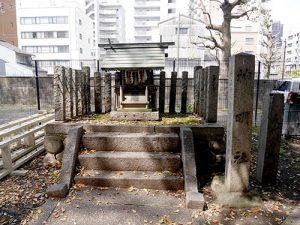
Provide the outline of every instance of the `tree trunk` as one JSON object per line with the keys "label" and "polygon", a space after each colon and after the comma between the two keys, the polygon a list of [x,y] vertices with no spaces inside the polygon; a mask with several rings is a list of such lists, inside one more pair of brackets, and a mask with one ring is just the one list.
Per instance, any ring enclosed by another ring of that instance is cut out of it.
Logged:
{"label": "tree trunk", "polygon": [[224,20],[222,25],[223,33],[222,31],[223,37],[223,43],[222,56],[220,62],[220,74],[219,78],[226,79],[228,79],[229,75],[229,60],[231,56],[231,33],[230,29],[231,21],[230,16],[228,16],[224,15]]}
{"label": "tree trunk", "polygon": [[267,66],[267,70],[266,77],[268,80],[270,75],[271,69],[271,64],[270,62]]}

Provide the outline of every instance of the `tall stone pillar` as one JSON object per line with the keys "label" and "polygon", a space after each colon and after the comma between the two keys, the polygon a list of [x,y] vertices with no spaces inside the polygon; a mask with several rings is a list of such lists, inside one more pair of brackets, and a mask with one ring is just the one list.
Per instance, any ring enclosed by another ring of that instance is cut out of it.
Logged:
{"label": "tall stone pillar", "polygon": [[217,121],[218,98],[219,76],[219,67],[217,66],[210,66],[209,68],[208,66],[207,89],[207,98],[206,117],[206,121],[209,123],[216,123]]}
{"label": "tall stone pillar", "polygon": [[86,110],[85,108],[86,114],[91,114],[91,96],[90,79],[90,67],[84,67],[82,68],[85,74],[85,102],[86,100],[85,104]]}
{"label": "tall stone pillar", "polygon": [[203,94],[203,109],[202,114],[205,121],[207,117],[207,108],[208,98],[207,100],[208,96],[208,67],[206,67],[203,72],[203,80],[204,84],[203,82],[204,87]]}
{"label": "tall stone pillar", "polygon": [[282,129],[283,120],[284,102],[284,95],[279,93],[267,95],[264,101],[260,131],[259,145],[257,162],[256,173],[256,178],[260,183],[265,184],[274,184],[276,183],[278,164],[280,148]]}
{"label": "tall stone pillar", "polygon": [[100,72],[95,72],[94,75],[94,90],[95,106],[95,113],[97,114],[101,114],[102,112],[102,101],[101,96],[102,98],[101,87],[101,76]]}
{"label": "tall stone pillar", "polygon": [[199,72],[202,68],[201,66],[198,66],[194,67],[194,112],[199,115],[199,106],[200,102],[199,104],[200,98],[200,79]]}
{"label": "tall stone pillar", "polygon": [[65,68],[61,66],[56,66],[54,70],[54,89],[55,109],[55,120],[58,121],[65,121],[66,117],[66,98],[65,100],[66,85]]}
{"label": "tall stone pillar", "polygon": [[71,119],[73,118],[73,84],[72,73],[72,69],[70,68],[65,68],[66,84],[66,94],[65,92],[66,100],[66,119],[70,120]]}
{"label": "tall stone pillar", "polygon": [[182,85],[181,102],[181,112],[182,114],[186,114],[187,112],[187,97],[188,81],[188,73],[187,71],[183,71],[182,74]]}
{"label": "tall stone pillar", "polygon": [[78,98],[78,94],[76,97],[77,90],[78,92],[76,85],[75,78],[76,80],[76,70],[74,69],[72,69],[72,81],[73,93],[72,97],[73,96],[72,100],[73,102],[73,111],[72,109],[73,117],[71,118],[75,118],[78,116],[78,112],[77,114],[76,111],[78,109],[76,109],[78,102],[77,104]]}
{"label": "tall stone pillar", "polygon": [[80,81],[81,85],[81,101],[82,111],[82,115],[86,115],[87,114],[87,110],[85,109],[87,109],[86,104],[87,100],[86,99],[87,95],[86,97],[86,75],[85,71],[81,70],[80,72],[81,82]]}
{"label": "tall stone pillar", "polygon": [[82,90],[81,91],[82,85],[81,72],[79,70],[75,70],[75,102],[75,112],[76,117],[81,116],[83,115],[82,108]]}
{"label": "tall stone pillar", "polygon": [[111,75],[110,73],[106,73],[104,79],[104,86],[105,84],[104,91],[104,109],[105,113],[107,113],[111,111]]}
{"label": "tall stone pillar", "polygon": [[230,62],[230,67],[228,91],[229,100],[228,105],[227,141],[226,146],[226,157],[225,180],[226,189],[230,192],[243,192],[248,190],[249,183],[250,153],[252,144],[251,140],[252,134],[253,95],[254,87],[255,60],[255,56],[247,54],[238,54],[231,57]]}
{"label": "tall stone pillar", "polygon": [[200,86],[199,97],[199,113],[200,117],[204,117],[205,111],[204,112],[205,108],[205,89],[206,91],[205,86],[205,70],[204,68],[199,71],[199,83],[200,81],[199,86]]}
{"label": "tall stone pillar", "polygon": [[165,105],[165,73],[166,72],[162,71],[160,73],[160,77],[159,94],[159,112],[163,114],[164,113]]}
{"label": "tall stone pillar", "polygon": [[176,99],[176,90],[177,76],[177,72],[171,72],[171,82],[170,95],[169,112],[169,113],[173,114],[175,113]]}

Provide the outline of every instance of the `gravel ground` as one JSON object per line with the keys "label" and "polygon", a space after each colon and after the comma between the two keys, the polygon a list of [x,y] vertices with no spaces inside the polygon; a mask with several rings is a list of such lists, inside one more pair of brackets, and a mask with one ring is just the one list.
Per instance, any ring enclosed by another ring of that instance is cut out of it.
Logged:
{"label": "gravel ground", "polygon": [[45,203],[46,198],[45,193],[48,186],[56,182],[59,176],[59,168],[51,167],[47,167],[43,166],[43,161],[44,153],[31,161],[21,168],[28,170],[25,176],[9,176],[4,179],[0,181],[0,225],[10,225],[25,224],[25,219],[29,214],[40,206]]}

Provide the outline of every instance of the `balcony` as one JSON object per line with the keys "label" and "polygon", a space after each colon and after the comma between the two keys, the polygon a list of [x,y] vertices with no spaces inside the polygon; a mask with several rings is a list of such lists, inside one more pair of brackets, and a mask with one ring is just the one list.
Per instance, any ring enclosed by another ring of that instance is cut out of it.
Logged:
{"label": "balcony", "polygon": [[109,16],[113,16],[117,14],[117,11],[115,10],[100,10],[99,13],[101,15]]}
{"label": "balcony", "polygon": [[145,10],[145,11],[140,10],[136,10],[134,16],[140,18],[155,18],[153,17],[157,18],[158,22],[160,19],[160,11]]}
{"label": "balcony", "polygon": [[99,30],[104,31],[117,31],[117,27],[115,26],[101,26],[99,29]]}
{"label": "balcony", "polygon": [[148,1],[142,0],[140,1],[135,1],[134,9],[135,8],[160,8],[160,1]]}
{"label": "balcony", "polygon": [[136,27],[147,27],[145,28],[150,27],[157,27],[159,22],[160,21],[136,21],[134,25]]}
{"label": "balcony", "polygon": [[107,38],[112,39],[117,39],[117,35],[115,34],[100,34],[100,39],[109,39]]}
{"label": "balcony", "polygon": [[98,20],[102,23],[116,23],[117,21],[117,19],[115,18],[101,18]]}

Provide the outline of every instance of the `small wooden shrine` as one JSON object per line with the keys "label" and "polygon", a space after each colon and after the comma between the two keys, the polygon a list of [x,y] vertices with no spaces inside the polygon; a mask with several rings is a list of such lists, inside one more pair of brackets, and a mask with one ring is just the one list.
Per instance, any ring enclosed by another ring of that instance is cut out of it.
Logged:
{"label": "small wooden shrine", "polygon": [[114,88],[115,90],[114,107],[116,111],[111,113],[112,119],[116,118],[119,120],[123,119],[136,120],[158,120],[159,118],[157,107],[157,86],[154,85],[154,71],[164,69],[165,65],[165,59],[166,55],[165,51],[169,45],[173,45],[173,42],[161,42],[157,43],[153,43],[103,44],[98,45],[106,50],[106,54],[100,68],[105,71],[115,71],[115,84]]}

